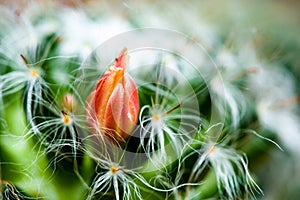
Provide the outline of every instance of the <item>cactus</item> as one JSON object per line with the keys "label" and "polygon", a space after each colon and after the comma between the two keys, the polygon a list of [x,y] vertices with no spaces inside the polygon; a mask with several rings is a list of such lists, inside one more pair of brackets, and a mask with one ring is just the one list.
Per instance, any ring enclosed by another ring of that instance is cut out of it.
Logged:
{"label": "cactus", "polygon": [[[269,199],[297,198],[299,191],[298,159],[300,152],[297,142],[300,138],[299,115],[299,71],[296,67],[299,59],[295,52],[299,51],[297,28],[292,28],[293,21],[284,26],[292,32],[288,33],[283,30],[270,32],[262,28],[278,28],[278,24],[271,22],[261,25],[256,21],[260,16],[277,18],[276,12],[264,13],[262,9],[274,4],[264,2],[259,8],[255,3],[231,1],[225,6],[223,2],[194,1],[187,3],[176,1],[172,3],[126,2],[116,5],[93,1],[72,3],[65,1],[54,2],[34,1],[22,5],[12,1],[11,5],[0,6],[0,199],[53,199],[57,200],[108,199],[124,200],[139,199]],[[283,51],[277,51],[278,41],[284,41]],[[283,186],[289,187],[289,192],[284,193],[276,189]],[[278,179],[278,173],[284,173],[286,178]],[[213,9],[215,14],[206,12]]]}

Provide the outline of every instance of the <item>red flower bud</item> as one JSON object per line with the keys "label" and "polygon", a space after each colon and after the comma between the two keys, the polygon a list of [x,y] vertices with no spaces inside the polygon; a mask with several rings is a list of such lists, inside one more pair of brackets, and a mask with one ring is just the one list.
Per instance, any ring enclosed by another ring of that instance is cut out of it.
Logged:
{"label": "red flower bud", "polygon": [[128,58],[127,53],[127,49],[125,48],[115,62],[98,81],[95,89],[88,98],[87,101],[88,124],[93,127],[90,127],[91,132],[95,133],[95,128],[100,128],[101,132],[105,134],[115,141],[124,141],[133,130],[138,120],[139,104],[138,93],[136,85],[133,79],[129,75],[125,73]]}

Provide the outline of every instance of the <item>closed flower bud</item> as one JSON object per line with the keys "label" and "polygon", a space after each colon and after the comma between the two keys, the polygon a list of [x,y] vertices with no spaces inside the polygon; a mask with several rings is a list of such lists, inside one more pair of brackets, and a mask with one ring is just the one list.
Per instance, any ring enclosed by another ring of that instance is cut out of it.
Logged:
{"label": "closed flower bud", "polygon": [[137,122],[139,109],[139,103],[137,87],[133,79],[129,75],[125,73],[128,58],[127,53],[127,49],[125,48],[115,62],[98,81],[95,89],[87,99],[87,105],[88,123],[92,132],[95,133],[97,129],[115,141],[124,141],[133,130]]}

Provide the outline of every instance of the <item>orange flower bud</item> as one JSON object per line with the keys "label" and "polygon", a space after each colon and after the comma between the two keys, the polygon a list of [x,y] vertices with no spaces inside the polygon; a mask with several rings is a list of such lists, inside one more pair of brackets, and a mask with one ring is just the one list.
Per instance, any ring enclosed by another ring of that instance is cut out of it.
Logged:
{"label": "orange flower bud", "polygon": [[125,48],[115,62],[98,81],[95,89],[87,99],[88,109],[87,107],[88,117],[88,124],[92,126],[91,131],[95,134],[95,128],[100,128],[101,131],[115,141],[124,141],[133,130],[138,120],[139,104],[138,93],[136,85],[133,79],[129,75],[125,73],[128,58],[127,53],[127,49]]}

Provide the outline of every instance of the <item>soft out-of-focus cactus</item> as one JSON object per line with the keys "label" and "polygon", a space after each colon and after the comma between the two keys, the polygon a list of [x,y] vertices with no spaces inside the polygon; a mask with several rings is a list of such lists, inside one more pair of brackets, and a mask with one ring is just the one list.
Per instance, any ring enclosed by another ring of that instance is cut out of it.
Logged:
{"label": "soft out-of-focus cactus", "polygon": [[[134,199],[265,199],[291,199],[299,196],[299,148],[296,142],[300,140],[299,113],[299,48],[298,27],[293,26],[298,20],[278,14],[287,7],[269,2],[243,3],[233,0],[226,3],[214,1],[171,2],[139,2],[124,1],[121,5],[92,1],[84,1],[69,5],[64,0],[58,3],[41,1],[19,4],[13,1],[0,7],[0,199],[101,199],[105,198],[129,200]],[[276,189],[289,187],[288,192]],[[160,30],[144,29],[146,27],[155,27]],[[286,178],[278,177],[280,171]],[[198,51],[189,51],[195,46]],[[127,56],[132,57],[127,63]]]}

